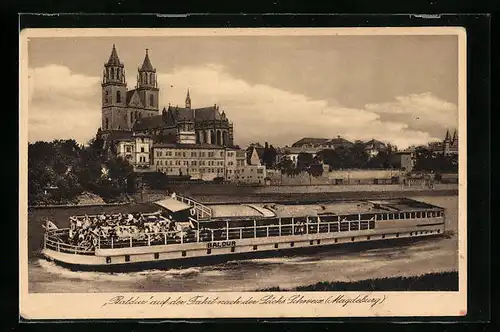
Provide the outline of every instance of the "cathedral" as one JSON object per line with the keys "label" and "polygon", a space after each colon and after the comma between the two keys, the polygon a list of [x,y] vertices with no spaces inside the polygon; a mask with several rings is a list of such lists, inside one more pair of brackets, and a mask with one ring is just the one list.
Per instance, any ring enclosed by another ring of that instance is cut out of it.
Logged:
{"label": "cathedral", "polygon": [[159,91],[156,70],[153,66],[147,49],[142,66],[138,68],[136,88],[128,91],[124,65],[120,60],[114,44],[108,62],[104,64],[102,83],[102,132],[105,137],[125,137],[134,134],[149,134],[156,143],[199,144],[233,147],[233,125],[228,119],[224,111],[220,111],[217,105],[200,108],[192,108],[190,93],[188,89],[184,107],[168,105],[159,112]]}

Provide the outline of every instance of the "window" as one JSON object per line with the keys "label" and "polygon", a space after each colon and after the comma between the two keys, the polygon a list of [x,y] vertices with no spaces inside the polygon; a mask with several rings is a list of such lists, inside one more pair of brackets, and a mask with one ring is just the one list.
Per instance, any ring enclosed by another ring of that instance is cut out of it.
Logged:
{"label": "window", "polygon": [[192,166],[196,166],[196,161],[192,161],[191,164]]}
{"label": "window", "polygon": [[106,263],[109,264],[111,263],[111,257],[107,256],[109,257],[106,257]]}
{"label": "window", "polygon": [[150,106],[155,106],[154,103],[154,95],[150,95]]}
{"label": "window", "polygon": [[186,251],[182,251],[182,256],[185,257],[186,255]]}
{"label": "window", "polygon": [[224,156],[224,152],[220,152],[220,156],[223,157]]}
{"label": "window", "polygon": [[191,152],[191,157],[196,157],[196,152]]}
{"label": "window", "polygon": [[130,260],[130,255],[125,255],[125,262],[129,262]]}
{"label": "window", "polygon": [[141,152],[145,152],[145,151],[144,147],[141,147]]}
{"label": "window", "polygon": [[159,259],[159,253],[154,253],[154,259]]}
{"label": "window", "polygon": [[114,74],[114,68],[111,68],[111,79],[114,79],[115,75]]}
{"label": "window", "polygon": [[107,117],[105,120],[105,129],[108,129],[109,125],[109,120]]}
{"label": "window", "polygon": [[255,244],[253,247],[253,250],[257,250],[257,246]]}
{"label": "window", "polygon": [[121,103],[121,93],[122,92],[118,91],[116,93],[116,101],[117,103]]}

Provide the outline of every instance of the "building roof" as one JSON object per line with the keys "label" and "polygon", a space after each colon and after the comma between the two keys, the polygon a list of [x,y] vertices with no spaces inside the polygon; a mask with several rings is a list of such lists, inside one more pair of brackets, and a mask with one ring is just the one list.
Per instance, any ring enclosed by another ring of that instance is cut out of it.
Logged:
{"label": "building roof", "polygon": [[304,145],[324,145],[330,140],[327,138],[315,138],[305,137],[292,144],[292,147],[298,147]]}
{"label": "building roof", "polygon": [[176,121],[185,120],[195,121],[195,110],[188,108],[177,107],[169,106],[168,111],[169,113],[170,111]]}
{"label": "building roof", "polygon": [[116,44],[113,44],[112,51],[106,65],[109,66],[116,66],[123,67],[123,65],[119,59],[115,45]]}
{"label": "building roof", "polygon": [[222,120],[222,117],[219,111],[215,105],[213,106],[195,109],[195,117],[197,121],[221,120]]}
{"label": "building roof", "polygon": [[148,49],[146,49],[146,54],[142,65],[140,70],[143,71],[148,71],[152,72],[155,71],[151,63],[148,53]]}
{"label": "building roof", "polygon": [[328,140],[327,144],[334,145],[353,145],[353,143],[339,136],[338,137],[330,140]]}
{"label": "building roof", "polygon": [[127,138],[132,138],[133,133],[130,131],[112,131],[108,133],[107,136],[106,140],[111,141],[129,139]]}
{"label": "building roof", "polygon": [[154,115],[156,116],[147,117],[143,117],[136,120],[133,126],[133,129],[136,130],[152,129],[164,127],[165,123],[162,115]]}

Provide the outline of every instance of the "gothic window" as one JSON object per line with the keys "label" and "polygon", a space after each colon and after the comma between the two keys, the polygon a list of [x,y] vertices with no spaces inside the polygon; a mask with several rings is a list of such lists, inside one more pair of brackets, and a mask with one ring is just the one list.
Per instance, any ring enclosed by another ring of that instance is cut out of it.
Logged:
{"label": "gothic window", "polygon": [[150,95],[150,106],[154,106],[154,95]]}
{"label": "gothic window", "polygon": [[119,91],[117,91],[116,95],[116,99],[117,103],[121,103],[121,92]]}
{"label": "gothic window", "polygon": [[109,125],[109,120],[107,117],[105,120],[105,129],[108,129]]}
{"label": "gothic window", "polygon": [[111,68],[111,79],[114,79],[114,68]]}

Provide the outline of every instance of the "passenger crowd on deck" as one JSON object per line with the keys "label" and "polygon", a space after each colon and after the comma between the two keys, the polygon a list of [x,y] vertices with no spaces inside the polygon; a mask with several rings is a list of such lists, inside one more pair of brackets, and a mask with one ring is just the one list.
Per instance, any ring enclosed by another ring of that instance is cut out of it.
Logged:
{"label": "passenger crowd on deck", "polygon": [[152,236],[159,235],[163,238],[163,233],[175,230],[175,223],[159,214],[160,213],[146,215],[137,213],[123,214],[114,214],[116,215],[102,214],[94,216],[72,217],[70,219],[69,242],[74,245],[89,249],[97,246],[98,241],[113,241],[118,242],[132,239],[137,240],[142,240],[147,239]]}

